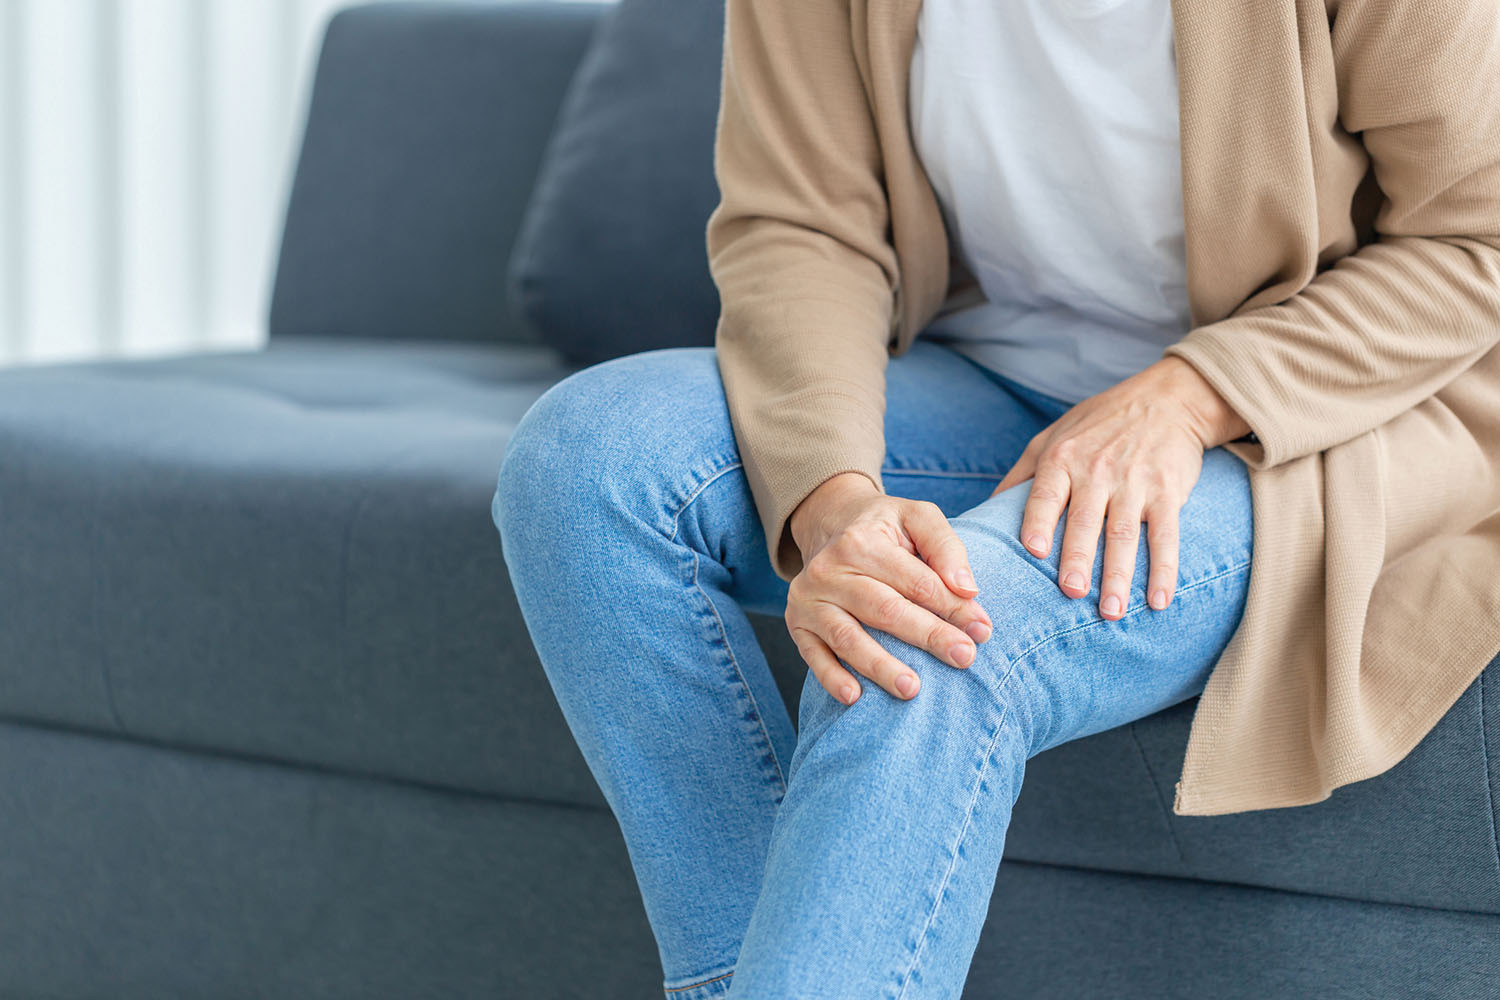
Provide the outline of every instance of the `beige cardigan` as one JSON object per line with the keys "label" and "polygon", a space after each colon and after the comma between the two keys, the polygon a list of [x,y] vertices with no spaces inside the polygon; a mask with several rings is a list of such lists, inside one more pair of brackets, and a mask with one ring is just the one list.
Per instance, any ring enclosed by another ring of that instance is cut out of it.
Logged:
{"label": "beige cardigan", "polygon": [[[1245,613],[1198,701],[1173,808],[1179,814],[1203,815],[1315,803],[1339,786],[1384,772],[1416,746],[1500,648],[1500,86],[1500,2],[1491,0],[1173,0],[1180,92],[1183,191],[1192,331],[1163,352],[1190,361],[1247,421],[1257,438],[1224,445],[1250,465],[1255,540]],[[791,510],[820,483],[840,471],[861,471],[883,489],[885,368],[937,314],[972,300],[978,288],[951,253],[937,203],[908,133],[907,82],[920,0],[727,0],[721,104],[713,160],[722,198],[708,221],[705,243],[722,304],[715,345],[738,446],[779,577],[790,580],[802,563],[786,525]]]}

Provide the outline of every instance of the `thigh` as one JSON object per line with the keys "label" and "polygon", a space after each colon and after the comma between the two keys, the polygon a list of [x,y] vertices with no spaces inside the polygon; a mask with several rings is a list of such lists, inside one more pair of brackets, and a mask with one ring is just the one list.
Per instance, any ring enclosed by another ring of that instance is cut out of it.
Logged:
{"label": "thigh", "polygon": [[846,736],[856,745],[892,742],[918,753],[933,742],[977,738],[998,719],[1017,733],[1030,756],[1057,745],[1141,718],[1198,694],[1242,616],[1251,562],[1252,522],[1248,470],[1242,461],[1221,447],[1205,453],[1203,473],[1180,512],[1179,581],[1172,603],[1157,612],[1143,599],[1150,553],[1144,540],[1138,552],[1129,606],[1120,620],[1106,620],[1096,610],[1103,552],[1096,553],[1089,596],[1071,599],[1057,586],[1058,546],[1043,560],[1021,546],[1018,536],[1031,479],[948,518],[967,550],[980,592],[977,599],[994,620],[995,630],[970,667],[961,671],[884,631],[866,626],[873,639],[920,675],[920,690],[908,702],[861,678],[863,691],[855,706],[844,706],[809,676],[800,694],[798,751],[790,769],[794,774],[809,747],[833,727],[862,730]]}
{"label": "thigh", "polygon": [[[775,575],[744,472],[713,347],[681,347],[645,351],[589,366],[554,384],[527,412],[506,450],[525,454],[526,470],[512,469],[512,482],[528,481],[526,494],[513,500],[577,510],[581,502],[626,510],[718,562],[727,570],[726,589],[745,609],[778,616],[784,613],[787,584]],[[888,494],[933,501],[950,517],[981,502],[1019,455],[1028,440],[1067,407],[1002,380],[943,345],[921,340],[886,366],[886,454],[881,473]]]}
{"label": "thigh", "polygon": [[[987,370],[943,344],[919,339],[904,353],[888,361],[885,382],[885,454],[880,472],[886,494],[933,502],[950,518],[980,503],[1017,460],[1029,440],[1069,408],[1069,404],[1032,391]],[[742,599],[750,609],[777,615],[784,613],[787,584],[772,574],[754,577],[758,589],[744,591]],[[757,537],[761,548],[752,556],[770,568],[762,532]]]}
{"label": "thigh", "polygon": [[[1199,693],[1241,619],[1249,581],[1253,533],[1249,472],[1243,461],[1222,447],[1206,451],[1201,475],[1179,513],[1179,580],[1170,606],[1159,611],[1149,607],[1145,593],[1151,554],[1143,531],[1137,555],[1126,614],[1118,620],[1104,619],[1098,610],[1104,548],[1102,538],[1095,555],[1089,592],[1081,598],[1068,597],[1058,586],[1060,543],[1044,559],[1033,556],[1018,540],[1032,479],[995,495],[950,520],[969,551],[981,592],[977,598],[996,623],[984,660],[996,676],[1013,671],[1010,696],[1024,698],[1036,715],[1032,753],[1146,716]],[[1056,536],[1060,539],[1067,520],[1064,512]]]}

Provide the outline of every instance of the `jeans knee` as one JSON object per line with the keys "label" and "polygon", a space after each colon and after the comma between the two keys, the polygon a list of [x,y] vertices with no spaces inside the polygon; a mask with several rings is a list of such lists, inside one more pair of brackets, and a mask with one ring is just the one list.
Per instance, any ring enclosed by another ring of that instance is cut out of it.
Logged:
{"label": "jeans knee", "polygon": [[856,704],[872,696],[881,708],[867,719],[872,728],[871,739],[920,742],[967,719],[973,721],[997,718],[1011,713],[1016,694],[1011,676],[1012,664],[1002,656],[994,655],[1000,644],[990,649],[988,643],[978,645],[976,657],[968,667],[955,667],[925,649],[881,629],[866,625],[865,630],[884,652],[919,676],[919,688],[911,698],[895,696],[867,677],[860,680],[864,690]]}
{"label": "jeans knee", "polygon": [[573,372],[548,388],[525,412],[504,447],[491,508],[492,518],[504,537],[508,520],[524,517],[533,526],[550,517],[545,534],[552,537],[574,525],[589,523],[588,511],[638,509],[646,516],[661,506],[689,467],[706,455],[735,447],[713,348],[663,348],[616,358]]}

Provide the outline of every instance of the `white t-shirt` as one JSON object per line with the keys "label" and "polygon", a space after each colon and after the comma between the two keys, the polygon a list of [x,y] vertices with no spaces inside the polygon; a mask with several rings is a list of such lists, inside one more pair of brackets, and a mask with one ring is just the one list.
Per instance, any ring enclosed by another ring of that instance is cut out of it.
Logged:
{"label": "white t-shirt", "polygon": [[979,364],[1048,395],[1076,403],[1147,367],[1191,328],[1185,269],[1176,65],[1169,0],[923,0],[911,67],[909,109],[917,152],[933,184],[951,238],[989,300],[934,320],[920,336],[947,342]]}

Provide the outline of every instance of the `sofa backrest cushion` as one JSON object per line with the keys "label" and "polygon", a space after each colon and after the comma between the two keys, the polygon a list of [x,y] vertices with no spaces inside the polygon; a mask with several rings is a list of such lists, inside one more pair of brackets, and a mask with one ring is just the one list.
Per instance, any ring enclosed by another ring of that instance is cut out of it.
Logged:
{"label": "sofa backrest cushion", "polygon": [[557,348],[573,363],[584,365],[652,348],[712,344],[719,310],[718,294],[707,265],[706,223],[719,198],[713,171],[713,143],[718,111],[724,21],[722,0],[621,0],[605,15],[566,96],[512,255],[508,279],[511,303],[540,339]]}
{"label": "sofa backrest cushion", "polygon": [[351,7],[335,15],[326,30],[284,228],[270,315],[272,338],[303,335],[470,341],[530,341],[505,299],[505,275],[511,249],[562,99],[607,3],[503,2],[378,3]]}

